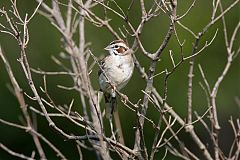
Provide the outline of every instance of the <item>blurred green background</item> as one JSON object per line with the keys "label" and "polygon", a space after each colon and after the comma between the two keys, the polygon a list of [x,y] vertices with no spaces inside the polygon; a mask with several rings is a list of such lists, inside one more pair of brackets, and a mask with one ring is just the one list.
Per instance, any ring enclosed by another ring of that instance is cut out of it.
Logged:
{"label": "blurred green background", "polygon": [[[218,33],[213,43],[198,56],[196,57],[193,82],[193,108],[201,115],[206,111],[207,105],[205,94],[198,82],[203,82],[197,65],[201,64],[211,88],[212,88],[218,77],[222,72],[225,66],[227,59],[227,53],[224,41],[222,22],[218,21],[215,25],[213,25],[200,41],[200,47],[204,46],[206,40],[209,42],[218,28]],[[60,67],[54,63],[51,57],[54,56],[60,59],[59,53],[63,51],[60,33],[42,16],[37,14],[32,20],[29,25],[30,41],[27,48],[27,54],[31,67],[36,69],[39,68],[45,71],[63,71]],[[220,86],[217,98],[217,103],[219,120],[222,127],[220,135],[220,144],[227,153],[233,138],[233,133],[228,122],[231,116],[234,118],[240,117],[240,109],[235,100],[237,96],[240,99],[240,55],[234,61],[227,75]],[[168,82],[168,96],[167,103],[172,106],[175,111],[183,117],[187,116],[187,89],[188,79],[187,77],[189,66],[188,62],[184,62],[170,78]],[[9,89],[10,82],[2,60],[0,60],[0,117],[11,122],[20,123],[22,118],[18,102]],[[29,134],[22,130],[0,124],[0,142],[17,152],[26,154],[30,156],[34,149],[34,145]],[[155,51],[161,43],[166,33],[169,26],[169,18],[161,12],[160,16],[145,24],[141,38],[142,42],[147,50],[151,52]],[[61,85],[72,86],[73,82],[69,76],[48,76],[47,79],[49,92],[58,105],[70,104],[71,100],[76,99],[72,109],[81,113],[80,101],[76,92],[60,89],[55,85]],[[0,44],[13,69],[15,75],[21,87],[27,94],[32,95],[23,73],[20,65],[16,59],[20,57],[18,45],[14,39],[8,35],[0,33]],[[197,2],[188,15],[183,18],[181,22],[190,28],[197,34],[209,21],[211,17],[212,6],[212,2],[208,0],[202,0]],[[115,38],[104,28],[95,27],[86,21],[86,41],[91,43],[90,47],[93,53],[99,57],[106,52],[102,49]],[[70,159],[78,159],[77,150],[71,141],[62,141],[62,137],[56,135],[54,131],[49,128],[47,122],[43,117],[37,116],[38,130],[52,142]],[[120,114],[127,146],[133,148],[134,138],[135,114],[119,103]],[[135,103],[145,95],[141,92],[145,87],[145,82],[135,69],[133,77],[127,86],[122,92],[128,95],[129,99]],[[172,66],[168,50],[172,50],[176,62],[180,61],[180,48],[174,35],[161,57],[161,61],[158,64],[156,74],[166,69],[170,70]],[[240,19],[240,9],[239,4],[225,15],[229,38]],[[181,41],[185,40],[183,51],[185,56],[190,55],[194,38],[187,32],[177,25],[177,32]],[[140,6],[138,1],[134,1],[132,8],[129,13],[129,19],[135,28],[141,20]],[[25,13],[31,14],[37,5],[34,1],[26,0],[18,0],[19,11],[23,17]],[[70,133],[80,134],[84,134],[84,130],[77,128],[72,124],[59,118],[54,120],[59,126]],[[145,132],[145,136],[150,138],[145,141],[150,149],[153,140],[154,130],[150,124],[146,122]],[[124,22],[120,19],[111,13],[107,14],[112,20],[110,23],[114,29],[123,28]],[[178,1],[177,15],[182,15],[188,8],[192,1]],[[161,95],[163,95],[164,79],[164,75],[156,77],[154,81],[155,86]],[[136,54],[136,56],[147,71],[150,61],[139,50]],[[95,66],[91,75],[91,80],[96,90],[98,90],[97,80],[96,78],[98,67]],[[159,116],[151,105],[147,115],[157,122]],[[42,75],[33,74],[33,78],[38,89],[43,83]],[[206,137],[207,133],[199,123],[196,129],[201,138]],[[9,0],[0,0],[0,8],[11,9]],[[15,158],[0,149],[0,159],[13,159]],[[83,149],[83,155],[85,159],[90,159],[95,158],[93,153]],[[47,146],[44,146],[48,159],[54,159],[55,155]],[[118,0],[119,5],[126,11],[131,1],[122,1]],[[105,15],[102,7],[95,7],[94,12],[101,17]],[[238,34],[234,44],[235,51],[240,43],[240,32]],[[183,142],[188,139],[188,135],[183,132],[179,133]],[[33,106],[39,109],[38,105],[26,98],[29,106]],[[223,2],[224,9],[234,1],[230,0]],[[70,64],[67,59],[62,59],[63,63],[70,68]],[[152,1],[146,1],[147,10],[151,7]],[[4,18],[0,16],[0,23],[5,24]],[[163,151],[156,154],[159,158],[163,156]],[[192,146],[192,143],[187,141],[185,146]],[[129,37],[129,42],[131,45],[133,39]],[[204,138],[203,141],[208,144],[208,139]],[[75,38],[77,43],[78,38],[76,34]],[[93,61],[89,60],[89,65]]]}

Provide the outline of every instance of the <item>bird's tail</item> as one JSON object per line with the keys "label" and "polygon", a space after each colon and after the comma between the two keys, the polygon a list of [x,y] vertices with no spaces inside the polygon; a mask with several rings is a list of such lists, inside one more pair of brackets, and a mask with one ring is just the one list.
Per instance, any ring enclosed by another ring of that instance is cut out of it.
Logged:
{"label": "bird's tail", "polygon": [[112,95],[108,93],[104,93],[105,101],[105,112],[106,118],[110,119],[111,121],[112,116],[114,117],[115,127],[116,127],[118,131],[117,133],[119,140],[120,143],[123,144],[124,144],[124,139],[122,131],[121,124],[119,116],[117,109],[117,100],[115,95],[114,94]]}
{"label": "bird's tail", "polygon": [[117,105],[117,101],[116,96],[112,96],[112,95],[108,93],[104,93],[105,103],[105,110],[106,118],[109,118],[107,119],[111,118],[113,113],[116,109]]}

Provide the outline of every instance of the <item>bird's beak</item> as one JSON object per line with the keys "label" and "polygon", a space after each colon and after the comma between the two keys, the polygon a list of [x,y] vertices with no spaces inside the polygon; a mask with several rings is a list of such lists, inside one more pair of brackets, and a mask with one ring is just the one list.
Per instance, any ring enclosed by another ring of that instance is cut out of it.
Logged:
{"label": "bird's beak", "polygon": [[105,50],[110,50],[111,48],[112,47],[108,46],[103,49]]}

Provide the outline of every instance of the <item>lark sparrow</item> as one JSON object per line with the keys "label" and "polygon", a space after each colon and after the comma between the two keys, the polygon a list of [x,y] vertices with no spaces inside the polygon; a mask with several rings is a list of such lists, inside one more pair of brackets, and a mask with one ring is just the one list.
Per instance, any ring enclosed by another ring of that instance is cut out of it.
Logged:
{"label": "lark sparrow", "polygon": [[121,89],[127,84],[131,77],[134,69],[134,64],[132,56],[132,51],[123,40],[116,40],[112,42],[105,48],[109,53],[109,55],[104,58],[101,63],[101,69],[99,70],[98,77],[100,88],[100,90],[104,93],[105,103],[105,113],[107,118],[111,118],[113,112],[116,108],[117,103],[116,98],[116,94],[115,89],[119,90]]}

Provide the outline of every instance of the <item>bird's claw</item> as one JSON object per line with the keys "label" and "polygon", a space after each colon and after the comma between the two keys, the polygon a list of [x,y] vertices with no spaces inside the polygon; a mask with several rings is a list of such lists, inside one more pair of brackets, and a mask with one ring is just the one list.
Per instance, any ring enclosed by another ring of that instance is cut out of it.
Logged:
{"label": "bird's claw", "polygon": [[121,99],[124,104],[126,104],[128,100],[128,99],[127,95],[123,94],[121,94]]}

